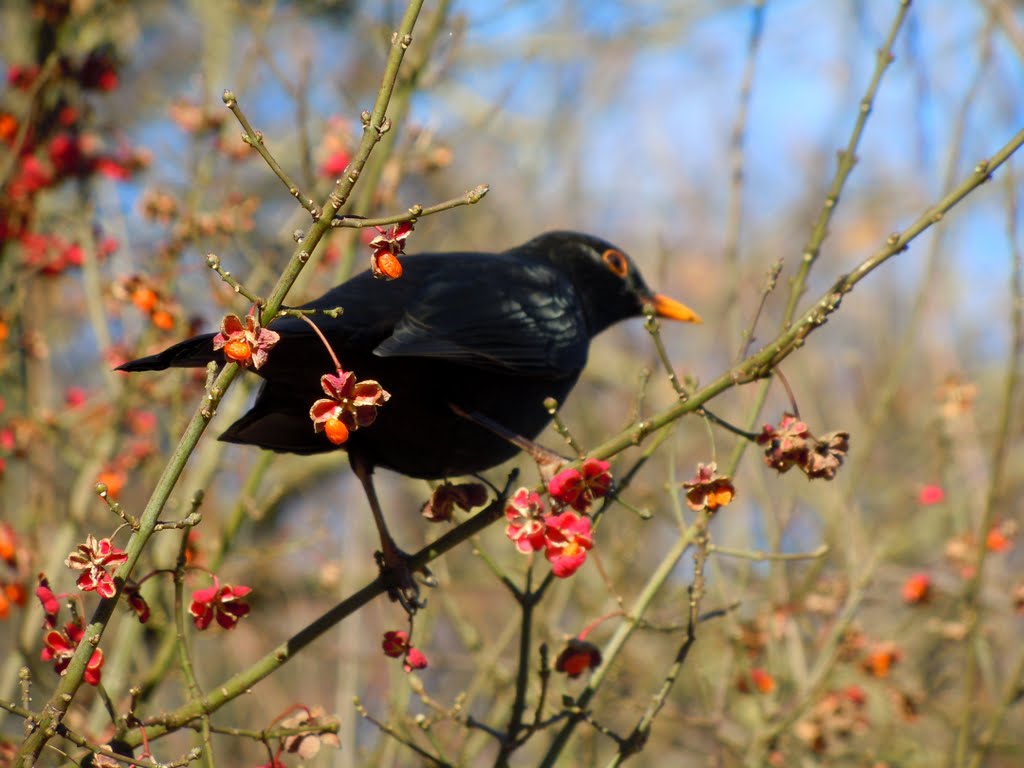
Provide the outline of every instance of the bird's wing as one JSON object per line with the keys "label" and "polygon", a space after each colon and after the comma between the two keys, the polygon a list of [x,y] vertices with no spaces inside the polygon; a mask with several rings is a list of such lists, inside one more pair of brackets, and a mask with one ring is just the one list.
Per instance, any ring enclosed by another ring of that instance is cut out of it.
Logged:
{"label": "bird's wing", "polygon": [[584,316],[571,285],[565,277],[544,265],[516,263],[513,269],[499,269],[477,274],[478,280],[464,274],[450,280],[441,278],[429,282],[407,306],[391,335],[374,350],[376,355],[439,358],[479,368],[523,375],[567,375],[578,371],[585,365],[589,338]]}

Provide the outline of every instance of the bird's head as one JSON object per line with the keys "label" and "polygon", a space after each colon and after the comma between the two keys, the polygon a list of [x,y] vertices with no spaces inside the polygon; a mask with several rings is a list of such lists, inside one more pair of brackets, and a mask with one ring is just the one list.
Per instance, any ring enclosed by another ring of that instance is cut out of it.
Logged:
{"label": "bird's head", "polygon": [[525,246],[550,260],[556,267],[568,275],[581,298],[591,334],[596,334],[620,320],[641,315],[649,305],[658,317],[694,323],[703,322],[698,314],[682,303],[650,289],[632,259],[622,250],[601,238],[576,232],[551,232],[539,236]]}

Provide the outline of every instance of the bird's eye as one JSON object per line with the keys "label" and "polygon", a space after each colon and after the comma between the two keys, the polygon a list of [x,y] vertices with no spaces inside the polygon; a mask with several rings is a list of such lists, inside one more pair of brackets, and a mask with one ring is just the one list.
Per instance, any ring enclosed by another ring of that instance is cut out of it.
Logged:
{"label": "bird's eye", "polygon": [[621,278],[625,278],[628,274],[629,268],[628,262],[625,256],[620,252],[613,249],[608,249],[602,255],[602,260],[613,273]]}

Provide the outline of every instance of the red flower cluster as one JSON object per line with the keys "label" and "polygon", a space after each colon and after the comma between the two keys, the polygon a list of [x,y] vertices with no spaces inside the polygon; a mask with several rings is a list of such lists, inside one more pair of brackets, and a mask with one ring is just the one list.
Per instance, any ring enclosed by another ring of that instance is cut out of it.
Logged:
{"label": "red flower cluster", "polygon": [[324,374],[321,378],[321,386],[327,397],[316,401],[310,408],[310,416],[316,432],[324,431],[328,439],[337,446],[346,442],[351,431],[371,425],[376,419],[378,407],[390,399],[390,394],[375,380],[358,381],[354,373],[340,370],[335,374]]}
{"label": "red flower cluster", "polygon": [[14,530],[8,523],[0,523],[0,558],[6,565],[10,576],[0,578],[0,619],[6,618],[10,612],[11,605],[23,606],[27,598],[26,591],[22,581],[24,568],[26,560],[18,543]]}
{"label": "red flower cluster", "polygon": [[405,241],[415,228],[412,222],[404,222],[393,226],[387,230],[380,227],[376,227],[378,234],[370,240],[369,245],[372,250],[371,261],[371,269],[375,277],[391,280],[401,277],[403,268],[397,257],[404,253]]}
{"label": "red flower cluster", "polygon": [[200,630],[206,630],[215,618],[218,624],[226,630],[233,629],[241,618],[249,614],[251,607],[242,600],[253,590],[245,586],[221,585],[216,577],[211,587],[194,591],[188,612],[193,616],[194,625]]}
{"label": "red flower cluster", "polygon": [[[74,621],[67,624],[62,632],[52,628],[44,637],[44,647],[41,653],[41,660],[46,661],[54,660],[55,664],[55,670],[58,674],[62,674],[69,664],[77,647],[84,636],[85,628],[80,622]],[[101,672],[104,662],[103,651],[97,647],[93,652],[85,672],[84,679],[89,685],[98,685],[101,679]]]}
{"label": "red flower cluster", "polygon": [[403,658],[403,668],[407,673],[415,669],[425,669],[428,665],[428,661],[422,652],[410,645],[408,633],[403,630],[385,632],[382,642],[382,648],[386,656],[393,658]]}
{"label": "red flower cluster", "polygon": [[77,550],[71,553],[65,561],[66,566],[74,570],[82,571],[77,580],[77,586],[83,591],[94,591],[105,599],[115,596],[116,588],[112,573],[108,572],[108,568],[115,569],[127,560],[127,554],[112,544],[109,538],[97,540],[90,533],[87,537],[86,543],[78,545]]}
{"label": "red flower cluster", "polygon": [[587,458],[580,469],[567,469],[557,474],[548,484],[549,493],[556,503],[555,512],[547,513],[540,495],[525,488],[518,489],[506,505],[505,514],[508,521],[506,534],[520,552],[527,554],[543,550],[556,578],[567,578],[576,572],[586,560],[587,552],[593,545],[591,520],[583,514],[594,500],[607,494],[613,485],[608,462]]}
{"label": "red flower cluster", "polygon": [[521,553],[527,554],[543,550],[555,576],[565,578],[574,574],[585,561],[587,551],[592,548],[591,520],[584,514],[595,499],[605,496],[613,488],[609,462],[586,458],[579,469],[567,469],[558,473],[548,482],[547,489],[555,504],[553,512],[547,513],[540,495],[523,487],[517,490],[506,505],[505,514],[508,521],[505,533]]}
{"label": "red flower cluster", "polygon": [[795,466],[801,469],[809,479],[823,478],[831,481],[841,465],[849,448],[849,433],[842,431],[831,432],[817,439],[809,431],[807,425],[792,414],[785,414],[777,427],[766,424],[756,440],[759,445],[765,446],[765,463],[782,474]]}
{"label": "red flower cluster", "polygon": [[580,469],[566,469],[556,474],[548,483],[547,488],[549,493],[556,501],[569,506],[579,512],[587,512],[595,499],[606,496],[612,488],[612,477],[610,473],[610,464],[606,461],[590,458],[583,461]]}
{"label": "red flower cluster", "polygon": [[[40,89],[34,102],[40,107],[32,111],[30,123],[25,124],[14,110],[0,110],[0,142],[8,152],[15,152],[0,206],[0,241],[19,243],[22,264],[45,275],[57,275],[82,263],[83,254],[81,245],[37,229],[37,197],[46,190],[57,189],[66,182],[87,180],[99,174],[123,181],[150,162],[148,153],[123,147],[107,148],[99,134],[90,130],[84,117],[87,113],[72,105],[84,102],[80,90],[113,90],[118,84],[115,59],[110,48],[100,46],[78,60],[63,56],[44,84],[38,81],[40,67],[35,64],[12,64],[7,68],[6,81],[11,88],[19,90]],[[117,245],[104,240],[99,255],[104,255]],[[64,20],[60,18],[50,23],[55,30]]]}
{"label": "red flower cluster", "polygon": [[222,321],[221,331],[213,338],[213,345],[215,350],[223,349],[227,359],[245,367],[250,365],[257,370],[265,364],[270,350],[279,342],[280,335],[273,331],[262,328],[255,307],[247,314],[244,325],[239,317],[233,314],[226,315]]}

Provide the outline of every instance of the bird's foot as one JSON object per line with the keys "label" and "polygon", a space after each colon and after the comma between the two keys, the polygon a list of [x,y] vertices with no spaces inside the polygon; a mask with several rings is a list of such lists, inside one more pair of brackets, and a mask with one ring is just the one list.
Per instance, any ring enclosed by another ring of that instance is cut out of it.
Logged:
{"label": "bird's foot", "polygon": [[381,577],[386,587],[390,599],[399,603],[407,613],[411,616],[426,605],[426,601],[420,598],[420,586],[433,587],[438,584],[427,566],[412,567],[411,562],[412,556],[391,543],[382,550],[375,553],[375,559],[381,572]]}

